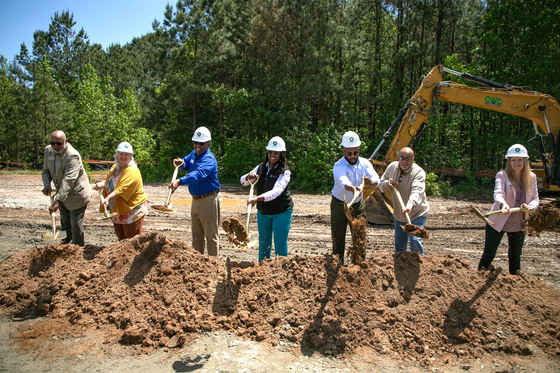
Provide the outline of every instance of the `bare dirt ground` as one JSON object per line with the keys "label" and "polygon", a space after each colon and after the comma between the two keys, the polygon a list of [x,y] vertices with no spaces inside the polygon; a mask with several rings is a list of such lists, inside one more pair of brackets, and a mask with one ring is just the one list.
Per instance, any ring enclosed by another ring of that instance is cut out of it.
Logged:
{"label": "bare dirt ground", "polygon": [[[515,371],[560,372],[560,232],[544,231],[537,237],[526,237],[520,277],[507,274],[507,239],[503,240],[492,271],[476,271],[484,240],[484,223],[470,211],[471,201],[430,199],[431,212],[425,227],[431,235],[424,242],[426,257],[409,254],[393,255],[393,226],[367,226],[366,262],[359,266],[341,266],[331,255],[329,195],[294,195],[294,217],[289,235],[289,257],[257,263],[257,250],[239,250],[228,242],[222,229],[219,258],[204,257],[190,249],[190,196],[186,187],[179,188],[171,200],[176,213],[169,215],[150,210],[142,236],[118,244],[110,222],[99,219],[97,194],[86,212],[86,247],[64,246],[42,240],[42,234],[50,229],[49,199],[41,194],[40,175],[0,174],[0,372],[63,371],[158,371],[165,372],[212,371],[281,372],[288,371],[409,372],[438,371],[511,372]],[[238,214],[244,223],[248,189],[230,186],[223,189],[222,220]],[[164,185],[145,185],[150,205],[163,204],[168,192]],[[474,203],[482,211],[489,211],[490,203]],[[257,232],[256,217],[251,218],[250,232]]]}

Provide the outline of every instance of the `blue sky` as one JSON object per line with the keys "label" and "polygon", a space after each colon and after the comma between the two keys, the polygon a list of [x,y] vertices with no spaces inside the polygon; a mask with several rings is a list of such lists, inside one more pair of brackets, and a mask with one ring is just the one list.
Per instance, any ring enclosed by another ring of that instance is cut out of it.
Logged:
{"label": "blue sky", "polygon": [[161,24],[167,3],[175,6],[176,0],[33,0],[0,0],[0,53],[9,61],[13,60],[16,54],[20,53],[20,46],[23,41],[30,51],[32,47],[33,33],[37,30],[47,31],[55,12],[61,13],[68,10],[74,15],[74,29],[77,33],[83,27],[87,34],[91,43],[101,44],[104,49],[115,43],[123,45],[135,38],[152,31],[152,23],[156,18]]}

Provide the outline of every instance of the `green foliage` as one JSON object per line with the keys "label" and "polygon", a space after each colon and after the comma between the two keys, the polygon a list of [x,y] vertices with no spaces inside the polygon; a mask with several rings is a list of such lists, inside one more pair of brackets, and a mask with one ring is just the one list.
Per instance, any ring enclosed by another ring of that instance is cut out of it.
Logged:
{"label": "green foliage", "polygon": [[432,172],[431,172],[426,175],[426,195],[433,197],[442,197],[446,198],[450,196],[453,192],[453,188],[450,183],[450,182],[446,180],[438,181],[438,176]]}
{"label": "green foliage", "polygon": [[254,141],[247,137],[243,137],[234,141],[228,141],[226,144],[226,152],[218,161],[218,168],[219,177],[222,182],[230,182],[237,185],[241,176],[251,171],[257,165],[264,160],[266,153],[266,146],[267,142],[261,141]]}
{"label": "green foliage", "polygon": [[138,163],[150,163],[155,143],[146,128],[134,128],[134,121],[139,118],[140,113],[137,103],[136,97],[126,90],[123,99],[117,99],[113,94],[113,89],[107,78],[102,83],[92,66],[87,63],[77,83],[75,89],[77,96],[74,105],[73,127],[68,130],[67,137],[73,139],[73,144],[81,153],[83,157],[94,159],[111,159],[119,143],[126,141],[130,142],[134,150],[134,157]]}
{"label": "green foliage", "polygon": [[297,139],[306,145],[293,154],[293,169],[292,185],[294,189],[300,190],[313,193],[326,193],[330,191],[334,185],[332,170],[335,162],[342,157],[341,149],[339,144],[341,136],[335,132],[333,126],[318,133],[298,134]]}
{"label": "green foliage", "polygon": [[454,191],[453,195],[458,198],[479,199],[491,201],[493,197],[493,192],[494,186],[491,178],[477,178],[473,177],[470,173],[467,173],[465,179],[454,186]]}

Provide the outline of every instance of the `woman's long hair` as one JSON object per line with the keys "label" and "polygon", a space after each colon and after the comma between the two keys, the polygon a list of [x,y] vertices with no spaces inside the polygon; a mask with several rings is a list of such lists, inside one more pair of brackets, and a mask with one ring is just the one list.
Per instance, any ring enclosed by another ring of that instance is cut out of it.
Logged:
{"label": "woman's long hair", "polygon": [[[285,152],[279,152],[279,159],[277,163],[277,165],[271,172],[273,175],[278,176],[284,173],[284,171],[289,170],[289,169],[285,155]],[[263,164],[265,166],[268,161],[268,152],[267,150]]]}
{"label": "woman's long hair", "polygon": [[509,179],[516,191],[521,191],[521,183],[526,194],[532,195],[533,190],[532,187],[532,181],[530,165],[528,158],[524,158],[524,166],[521,171],[521,175],[520,179],[518,179],[511,165],[511,158],[507,158],[506,167],[506,172]]}

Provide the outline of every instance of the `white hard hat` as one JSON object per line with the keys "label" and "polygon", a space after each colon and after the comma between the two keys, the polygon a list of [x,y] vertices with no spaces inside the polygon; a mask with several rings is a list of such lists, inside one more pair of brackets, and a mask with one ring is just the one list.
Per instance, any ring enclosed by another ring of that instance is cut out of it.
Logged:
{"label": "white hard hat", "polygon": [[506,160],[507,158],[516,157],[525,158],[529,158],[529,156],[527,150],[523,145],[519,144],[513,144],[508,150],[506,155],[505,156]]}
{"label": "white hard hat", "polygon": [[345,148],[350,148],[359,147],[361,143],[359,137],[356,133],[352,131],[348,131],[343,135],[342,139],[341,146]]}
{"label": "white hard hat", "polygon": [[123,142],[119,144],[116,150],[116,152],[126,153],[133,154],[133,148],[131,144],[127,142]]}
{"label": "white hard hat", "polygon": [[207,128],[203,126],[196,129],[192,138],[193,143],[194,142],[201,142],[205,143],[206,142],[211,141],[211,137],[210,132]]}
{"label": "white hard hat", "polygon": [[286,151],[286,148],[284,140],[280,137],[279,136],[275,136],[269,140],[268,144],[266,148],[267,150],[281,152]]}

